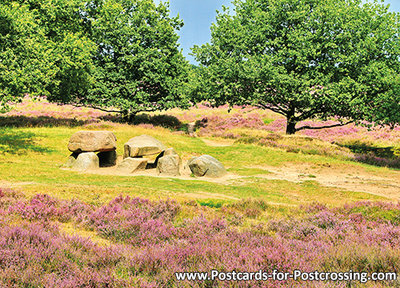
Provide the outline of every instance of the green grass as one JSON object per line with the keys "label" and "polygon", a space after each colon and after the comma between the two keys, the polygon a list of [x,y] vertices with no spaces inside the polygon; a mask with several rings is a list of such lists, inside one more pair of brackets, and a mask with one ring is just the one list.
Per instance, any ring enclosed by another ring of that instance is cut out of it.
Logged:
{"label": "green grass", "polygon": [[368,219],[373,220],[383,219],[384,220],[389,221],[397,225],[400,224],[400,213],[398,209],[392,209],[394,210],[388,209],[383,209],[379,207],[371,207],[365,206],[367,207],[355,207],[351,209],[352,214],[353,213],[359,213],[361,214]]}
{"label": "green grass", "polygon": [[224,201],[219,200],[207,199],[205,200],[197,200],[197,203],[201,206],[205,206],[213,208],[220,208],[225,204]]}
{"label": "green grass", "polygon": [[[248,144],[238,144],[220,147],[208,146],[199,138],[194,138],[172,132],[164,128],[150,129],[126,125],[122,125],[112,129],[118,140],[118,155],[123,154],[123,144],[132,137],[143,134],[148,134],[159,139],[169,147],[173,147],[185,160],[194,155],[208,154],[217,158],[227,167],[229,172],[242,177],[219,183],[195,179],[189,180],[144,176],[133,177],[89,174],[59,169],[70,153],[67,149],[68,140],[71,135],[82,128],[57,127],[53,128],[0,128],[0,181],[5,182],[17,187],[29,196],[38,193],[46,193],[62,199],[78,198],[89,203],[102,204],[121,194],[155,199],[162,198],[171,198],[183,201],[194,199],[202,206],[218,208],[242,199],[252,198],[261,199],[272,205],[295,206],[317,201],[333,206],[360,200],[385,200],[385,198],[365,193],[353,192],[337,188],[320,186],[315,180],[298,183],[282,180],[268,180],[258,176],[271,173],[257,166],[276,166],[287,165],[291,163],[309,163],[313,165],[322,165],[329,163],[333,169],[347,167],[360,167],[364,168],[368,166],[324,156],[289,153],[278,149]],[[391,173],[389,169],[368,167],[376,173]]]}

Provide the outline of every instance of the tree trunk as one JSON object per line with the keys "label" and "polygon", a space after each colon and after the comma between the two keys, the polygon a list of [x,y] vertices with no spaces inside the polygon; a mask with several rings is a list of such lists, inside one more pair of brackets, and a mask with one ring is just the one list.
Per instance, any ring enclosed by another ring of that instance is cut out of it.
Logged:
{"label": "tree trunk", "polygon": [[124,122],[128,123],[132,123],[133,122],[135,117],[137,113],[129,111],[124,111],[122,114],[122,118]]}
{"label": "tree trunk", "polygon": [[293,121],[289,119],[287,121],[286,133],[287,135],[291,135],[295,134],[296,130],[295,125],[296,127],[297,122]]}
{"label": "tree trunk", "polygon": [[296,133],[296,129],[297,119],[295,119],[295,109],[294,105],[291,104],[293,103],[290,103],[288,113],[286,114],[287,120],[286,134],[288,135],[292,135]]}

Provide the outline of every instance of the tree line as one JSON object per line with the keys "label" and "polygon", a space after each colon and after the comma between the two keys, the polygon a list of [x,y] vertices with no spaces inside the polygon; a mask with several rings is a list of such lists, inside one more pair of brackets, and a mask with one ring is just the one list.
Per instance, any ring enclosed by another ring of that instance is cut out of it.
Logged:
{"label": "tree line", "polygon": [[227,103],[231,105],[251,105],[274,111],[286,117],[288,135],[304,129],[320,129],[324,127],[298,126],[299,121],[313,118],[324,119],[335,117],[340,121],[335,126],[365,121],[394,126],[400,123],[400,36],[399,14],[390,12],[387,6],[376,1],[363,4],[361,0],[234,0],[234,12],[224,7],[212,25],[210,43],[193,47],[192,52],[201,66],[192,67],[184,57],[179,47],[177,31],[183,26],[183,21],[177,17],[171,17],[167,1],[156,4],[151,0],[2,0],[0,4],[0,104],[2,108],[26,94],[47,96],[50,101],[90,107],[120,113],[128,120],[137,113],[169,109],[175,107],[187,108],[192,103],[205,100],[216,106]]}

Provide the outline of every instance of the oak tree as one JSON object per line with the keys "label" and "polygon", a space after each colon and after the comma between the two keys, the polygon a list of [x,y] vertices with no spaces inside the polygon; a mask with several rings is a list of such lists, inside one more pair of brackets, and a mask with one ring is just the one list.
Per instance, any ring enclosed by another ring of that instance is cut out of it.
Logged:
{"label": "oak tree", "polygon": [[[216,21],[211,28],[212,35],[210,43],[193,47],[193,53],[202,65],[202,86],[209,96],[208,100],[217,105],[226,103],[235,104],[248,104],[272,110],[287,117],[287,133],[291,134],[304,129],[318,129],[346,124],[352,121],[368,120],[380,124],[395,125],[400,122],[400,67],[399,14],[388,12],[388,7],[376,2],[363,4],[361,0],[244,0],[234,2],[235,8],[233,14],[226,8],[217,15]],[[312,118],[326,119],[334,116],[339,117],[340,124],[319,127],[297,126],[298,122]]]}

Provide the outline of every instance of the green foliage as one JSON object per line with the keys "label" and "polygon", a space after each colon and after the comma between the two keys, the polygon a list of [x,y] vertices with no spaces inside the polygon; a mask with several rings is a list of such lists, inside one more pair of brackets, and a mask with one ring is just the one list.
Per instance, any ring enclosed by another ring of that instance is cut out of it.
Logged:
{"label": "green foliage", "polygon": [[285,116],[288,122],[287,133],[292,134],[309,126],[296,127],[297,122],[315,117],[325,119],[332,116],[341,116],[341,121],[354,120],[367,120],[382,124],[394,125],[400,122],[400,71],[399,14],[389,13],[387,8],[377,2],[362,4],[360,0],[247,0],[234,2],[236,8],[233,16],[227,8],[217,15],[216,23],[211,26],[212,36],[211,42],[192,49],[197,59],[204,67],[199,70],[201,74],[203,95],[210,95],[208,100],[215,104],[250,104],[272,110]]}
{"label": "green foliage", "polygon": [[87,104],[104,107],[114,107],[128,115],[143,111],[153,111],[185,106],[186,102],[180,88],[186,80],[188,64],[178,49],[178,36],[175,31],[180,29],[183,24],[179,17],[169,18],[168,5],[161,3],[157,6],[150,0],[107,0],[98,2],[91,2],[88,11],[88,18],[91,23],[89,32],[98,49],[94,58],[95,71],[94,76],[95,80],[92,88],[88,94],[79,99],[83,104]]}
{"label": "green foliage", "polygon": [[394,147],[392,148],[393,154],[394,155],[398,157],[400,157],[400,146],[396,146],[398,147]]}
{"label": "green foliage", "polygon": [[80,14],[84,2],[78,0],[40,0],[38,1],[5,1],[0,5],[0,99],[3,105],[22,96],[26,93],[33,95],[50,95],[54,98],[60,98],[70,94],[72,98],[88,90],[91,82],[91,60],[94,44],[82,34],[82,20]]}
{"label": "green foliage", "polygon": [[224,202],[224,201],[212,199],[208,199],[204,200],[197,200],[197,203],[201,204],[199,205],[202,206],[206,206],[212,208],[221,208]]}
{"label": "green foliage", "polygon": [[[16,3],[8,4],[1,3],[0,6],[0,108],[4,109],[7,102],[11,100],[13,95],[22,95],[29,87],[31,91],[38,92],[39,88],[33,81],[34,76],[41,74],[40,61],[33,61],[33,59],[41,57],[40,53],[41,49],[39,40],[43,33],[34,21],[34,16],[29,10],[27,6]],[[31,61],[40,65],[33,65],[33,68],[29,65]],[[28,37],[32,34],[32,38]]]}
{"label": "green foliage", "polygon": [[208,77],[205,73],[205,67],[201,67],[192,65],[188,71],[188,82],[182,87],[185,93],[193,103],[193,104],[198,103],[206,99],[212,99],[212,92],[211,90],[208,90],[207,84],[204,80]]}
{"label": "green foliage", "polygon": [[34,95],[46,95],[51,101],[96,107],[102,109],[115,108],[111,110],[130,115],[142,111],[153,111],[188,105],[181,88],[187,80],[187,72],[188,64],[178,47],[176,31],[184,24],[178,17],[170,18],[167,4],[161,3],[157,5],[151,0],[105,0],[101,1],[67,0],[21,0],[19,1],[4,1],[0,6],[0,100],[3,104],[27,93]]}
{"label": "green foliage", "polygon": [[174,116],[166,115],[151,115],[142,113],[135,116],[132,121],[132,124],[138,125],[139,124],[149,124],[166,128],[174,130],[177,130],[183,128],[183,124],[179,121],[179,119]]}

